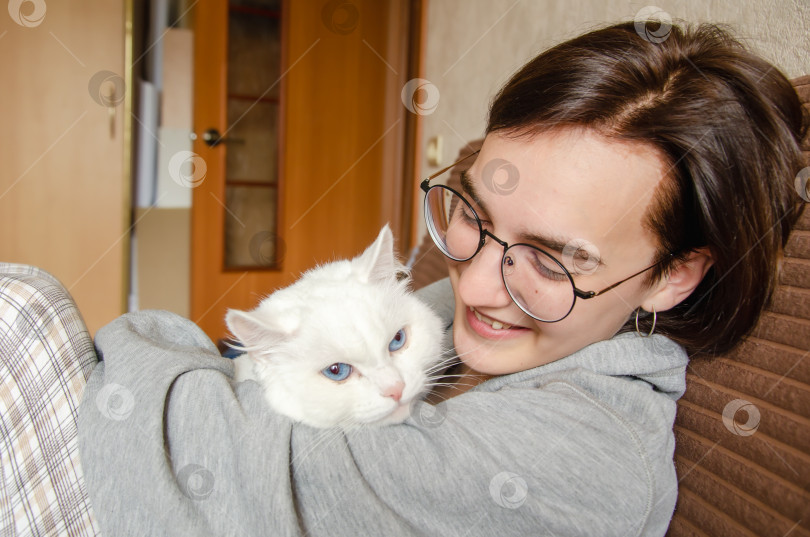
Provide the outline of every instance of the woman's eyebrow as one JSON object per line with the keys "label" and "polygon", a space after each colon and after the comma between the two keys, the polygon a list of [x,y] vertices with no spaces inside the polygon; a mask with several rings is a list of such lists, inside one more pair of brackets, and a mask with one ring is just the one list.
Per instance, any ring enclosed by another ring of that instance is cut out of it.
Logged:
{"label": "woman's eyebrow", "polygon": [[467,169],[461,172],[461,188],[463,193],[467,195],[485,212],[487,212],[486,207],[479,196]]}
{"label": "woman's eyebrow", "polygon": [[[528,232],[521,232],[519,235],[519,242],[524,242],[532,244],[540,244],[546,249],[559,254],[562,256],[569,245],[574,245],[581,241],[569,240],[564,238],[543,236]],[[462,192],[470,198],[484,213],[490,214],[477,191],[472,178],[467,170],[461,171],[461,186]],[[578,258],[582,257],[588,259],[590,263],[597,263],[600,267],[605,265],[601,258],[592,251],[583,252],[581,248],[576,248],[573,255]]]}

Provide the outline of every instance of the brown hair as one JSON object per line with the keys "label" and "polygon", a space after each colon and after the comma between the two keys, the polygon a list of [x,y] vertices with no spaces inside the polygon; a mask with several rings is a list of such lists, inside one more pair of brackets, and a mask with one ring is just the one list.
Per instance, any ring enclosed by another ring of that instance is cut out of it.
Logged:
{"label": "brown hair", "polygon": [[[807,119],[792,85],[775,67],[748,51],[727,32],[714,25],[702,25],[693,29],[672,26],[666,39],[646,40],[632,23],[623,23],[586,34],[547,50],[522,67],[501,90],[491,104],[487,131],[516,136],[529,136],[560,127],[585,127],[611,138],[651,144],[669,162],[671,176],[661,182],[647,212],[645,224],[658,236],[660,266],[650,274],[649,284],[662,277],[690,251],[708,246],[715,264],[691,296],[670,311],[658,313],[655,330],[682,344],[688,352],[721,353],[732,349],[754,325],[775,287],[779,258],[802,201],[793,188],[793,179],[803,166],[799,144],[806,131]],[[639,319],[640,330],[650,330],[651,319]],[[622,330],[636,329],[633,321]]]}

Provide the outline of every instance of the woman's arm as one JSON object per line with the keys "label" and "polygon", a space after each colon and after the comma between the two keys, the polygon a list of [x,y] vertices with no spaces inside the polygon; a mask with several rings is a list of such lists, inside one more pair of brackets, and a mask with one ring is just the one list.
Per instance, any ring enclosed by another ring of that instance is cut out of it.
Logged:
{"label": "woman's arm", "polygon": [[[257,383],[231,384],[232,363],[219,357],[209,340],[191,322],[161,311],[126,315],[99,332],[96,343],[104,359],[89,381],[80,415],[80,446],[92,503],[105,533],[113,535],[356,535],[360,530],[393,535],[523,535],[531,533],[622,535],[644,534],[650,523],[662,535],[675,500],[671,454],[649,453],[650,440],[641,441],[633,425],[587,388],[598,374],[574,368],[547,378],[525,378],[513,384],[479,388],[435,407],[441,419],[412,418],[400,425],[341,433],[296,425],[269,410]],[[637,397],[671,399],[617,378]],[[662,412],[661,423],[652,427],[666,430],[667,412]],[[666,442],[671,432],[658,432],[658,443]],[[109,409],[116,400],[118,415]]]}

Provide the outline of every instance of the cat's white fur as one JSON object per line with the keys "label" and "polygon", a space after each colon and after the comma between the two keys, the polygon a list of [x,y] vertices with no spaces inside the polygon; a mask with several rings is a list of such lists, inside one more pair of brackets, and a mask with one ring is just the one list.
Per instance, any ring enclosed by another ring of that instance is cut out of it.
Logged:
{"label": "cat's white fur", "polygon": [[[273,409],[293,419],[315,427],[350,427],[360,425],[380,425],[400,422],[407,418],[410,405],[425,389],[429,371],[441,358],[442,327],[439,318],[430,308],[409,292],[406,269],[394,258],[392,232],[386,224],[374,243],[355,259],[332,262],[307,271],[297,282],[268,296],[252,311],[229,310],[225,320],[229,328],[247,352],[236,359],[236,380],[255,379],[263,387],[267,401]],[[337,362],[352,366],[352,372],[345,380],[336,381],[326,377],[322,370]],[[389,344],[399,330],[405,328],[406,341],[402,348],[389,352]]]}

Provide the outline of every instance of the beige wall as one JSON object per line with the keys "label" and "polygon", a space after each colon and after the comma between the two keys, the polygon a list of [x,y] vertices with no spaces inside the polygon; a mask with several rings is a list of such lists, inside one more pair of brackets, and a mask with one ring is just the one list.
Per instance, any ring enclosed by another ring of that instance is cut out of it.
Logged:
{"label": "beige wall", "polygon": [[51,273],[64,284],[75,300],[91,334],[125,311],[129,236],[129,184],[127,142],[131,91],[127,90],[125,51],[126,0],[66,0],[4,3],[0,9],[0,119],[0,261],[34,265]]}
{"label": "beige wall", "polygon": [[[438,87],[440,99],[434,113],[424,116],[423,145],[433,136],[442,135],[444,163],[450,163],[467,140],[482,137],[489,99],[515,70],[537,53],[561,41],[608,22],[633,19],[638,10],[650,4],[615,0],[572,0],[565,2],[545,0],[429,0],[425,78]],[[755,50],[777,65],[791,78],[810,73],[810,3],[806,0],[718,0],[660,0],[655,4],[676,20],[728,23]],[[438,169],[422,162],[422,177]]]}

